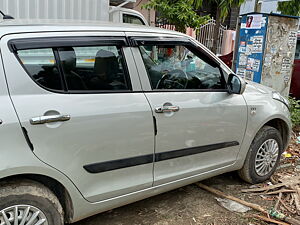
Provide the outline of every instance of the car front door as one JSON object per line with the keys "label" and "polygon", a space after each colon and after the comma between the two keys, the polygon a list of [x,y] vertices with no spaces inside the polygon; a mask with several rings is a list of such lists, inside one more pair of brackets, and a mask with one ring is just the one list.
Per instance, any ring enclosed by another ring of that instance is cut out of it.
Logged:
{"label": "car front door", "polygon": [[200,48],[185,38],[159,37],[131,37],[136,45],[133,49],[146,97],[150,103],[157,123],[157,130],[155,152],[154,181],[156,185],[228,167],[235,163],[245,132],[247,117],[247,108],[243,96],[235,94],[228,94],[226,83],[227,76],[218,62]]}
{"label": "car front door", "polygon": [[60,171],[70,178],[78,188],[86,199],[93,202],[123,195],[151,187],[153,183],[153,158],[154,144],[153,119],[151,109],[147,100],[142,92],[130,49],[126,46],[124,33],[107,33],[63,33],[10,35],[1,40],[1,47],[10,94],[21,124],[28,135],[30,145],[34,154],[41,160]]}

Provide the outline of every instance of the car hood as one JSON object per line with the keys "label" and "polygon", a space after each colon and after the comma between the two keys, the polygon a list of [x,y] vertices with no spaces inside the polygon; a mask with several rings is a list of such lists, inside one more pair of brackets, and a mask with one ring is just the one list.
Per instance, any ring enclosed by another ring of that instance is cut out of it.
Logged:
{"label": "car hood", "polygon": [[262,94],[270,94],[275,90],[271,88],[251,81],[246,81],[247,84],[246,85],[245,93],[251,93],[255,92],[256,93],[258,92]]}

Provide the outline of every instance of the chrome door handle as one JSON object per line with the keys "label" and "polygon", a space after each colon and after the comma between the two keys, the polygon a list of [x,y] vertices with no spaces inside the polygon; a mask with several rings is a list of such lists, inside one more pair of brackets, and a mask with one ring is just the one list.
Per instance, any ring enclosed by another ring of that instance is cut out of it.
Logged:
{"label": "chrome door handle", "polygon": [[48,116],[43,116],[35,117],[30,119],[30,123],[33,125],[48,123],[55,122],[63,121],[67,121],[70,120],[71,116],[69,115],[50,115]]}
{"label": "chrome door handle", "polygon": [[175,112],[179,111],[179,107],[177,106],[166,106],[162,107],[159,107],[155,108],[155,112],[158,113],[171,112]]}

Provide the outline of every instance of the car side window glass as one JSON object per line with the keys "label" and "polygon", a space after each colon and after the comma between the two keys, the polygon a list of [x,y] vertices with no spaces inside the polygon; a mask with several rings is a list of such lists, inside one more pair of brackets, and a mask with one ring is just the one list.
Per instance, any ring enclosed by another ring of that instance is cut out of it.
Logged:
{"label": "car side window glass", "polygon": [[44,48],[41,49],[20,50],[17,52],[20,60],[28,73],[34,81],[43,87],[47,89],[58,91],[62,91],[63,89],[62,81],[60,75],[54,55],[52,48]]}
{"label": "car side window glass", "polygon": [[181,45],[167,45],[165,46],[161,45],[145,45],[139,47],[146,68],[148,73],[152,89],[204,89],[208,90],[221,89],[225,89],[225,80],[219,67],[215,63],[210,61],[207,57],[199,55],[200,54],[188,47]]}
{"label": "car side window glass", "polygon": [[70,47],[58,48],[59,57],[66,82],[68,90],[79,91],[94,91],[117,90],[130,90],[130,86],[124,68],[124,60],[120,48],[116,46],[94,46],[92,47]]}

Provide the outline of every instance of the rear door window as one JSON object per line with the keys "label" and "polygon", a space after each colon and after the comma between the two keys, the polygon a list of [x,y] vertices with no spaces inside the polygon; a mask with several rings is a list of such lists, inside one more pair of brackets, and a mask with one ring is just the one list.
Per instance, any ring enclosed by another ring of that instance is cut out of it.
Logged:
{"label": "rear door window", "polygon": [[91,47],[70,47],[58,48],[58,52],[65,80],[67,85],[67,89],[71,91],[94,91],[117,90],[129,90],[130,87],[124,67],[124,59],[120,49],[116,46],[95,46]]}
{"label": "rear door window", "polygon": [[62,80],[58,68],[56,60],[54,56],[53,48],[41,48],[43,49],[38,49],[22,50],[18,51],[18,55],[21,62],[27,72],[36,83],[45,88],[57,91],[62,91],[63,89]]}
{"label": "rear door window", "polygon": [[[122,45],[91,45],[91,42],[80,43],[80,46],[76,46],[76,40],[74,46],[69,43],[65,43],[66,47],[50,47],[48,43],[42,40],[40,48],[24,49],[26,45],[19,45],[27,42],[23,40],[16,40],[16,46],[21,49],[15,51],[16,55],[26,71],[33,80],[40,86],[51,91],[88,93],[123,91],[132,91],[131,84],[122,48]],[[63,46],[60,38],[58,44],[53,40],[53,46],[59,45]],[[32,44],[39,42],[35,40],[29,43]],[[111,41],[104,40],[105,44]],[[46,49],[43,45],[49,46]]]}

